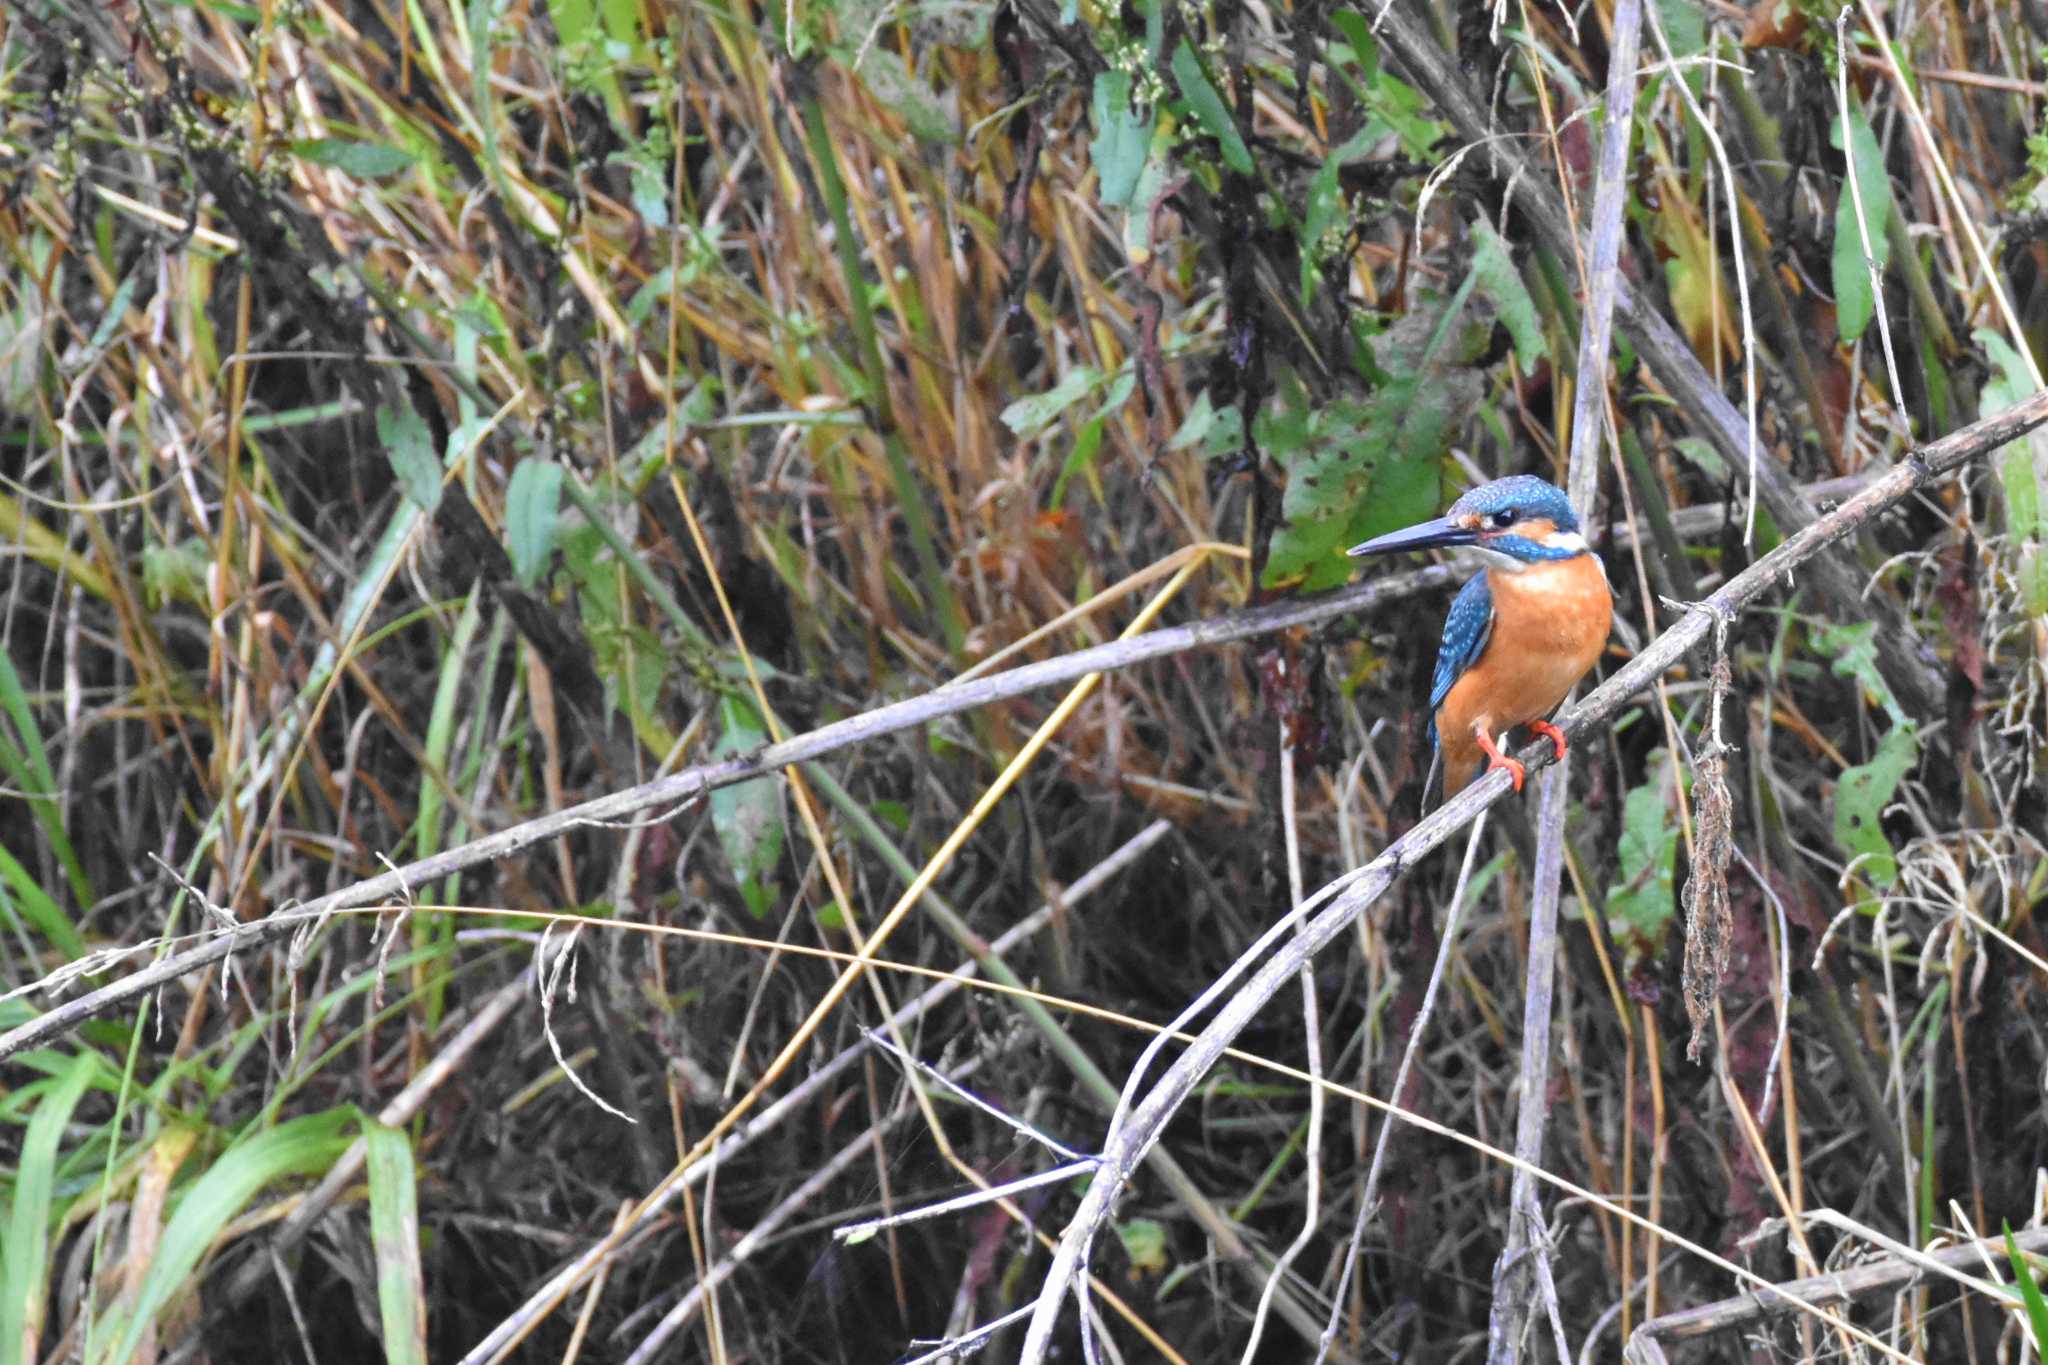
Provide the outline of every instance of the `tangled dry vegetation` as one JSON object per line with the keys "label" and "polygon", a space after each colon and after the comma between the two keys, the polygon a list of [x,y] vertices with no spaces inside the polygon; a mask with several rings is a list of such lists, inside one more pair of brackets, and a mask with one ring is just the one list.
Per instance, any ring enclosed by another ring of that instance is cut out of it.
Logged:
{"label": "tangled dry vegetation", "polygon": [[[1297,901],[1415,824],[1428,755],[1421,714],[1449,578],[1431,569],[1343,598],[1343,545],[1426,516],[1481,477],[1566,472],[1587,286],[1581,255],[1619,26],[1641,24],[1615,320],[1591,520],[1618,600],[1611,670],[1765,550],[1923,443],[2035,394],[2048,335],[2048,13],[2037,0],[1790,0],[1508,5],[597,0],[10,0],[0,16],[0,518],[9,546],[0,674],[3,1238],[0,1359],[894,1361],[1030,1308],[1125,1076],[1154,1034]],[[2022,1255],[2048,1217],[2044,738],[2048,738],[2048,437],[2012,443],[1834,545],[1573,750],[1547,1084],[1518,1082],[1543,824],[1534,797],[1496,805],[1447,935],[1461,845],[1416,867],[1237,1040],[1138,1170],[1092,1260],[1092,1347],[1117,1360],[1313,1359],[1451,1360],[1801,1360],[2021,1361],[2048,1329]],[[1196,631],[1106,675],[831,731],[799,764],[728,786],[762,748],[992,670],[1298,599],[1305,624],[1195,649]],[[1504,1266],[1517,1121],[1535,1105],[1538,1228]],[[1724,956],[1686,977],[1685,904],[1726,906]],[[1730,1264],[1815,1302],[1852,1280],[1862,1296],[1824,1309],[1751,1298]],[[964,1191],[1041,1176],[1003,1198],[894,1221]],[[1383,1114],[1368,1095],[1433,1121],[1395,1127],[1368,1202]],[[526,824],[621,791],[611,817]],[[46,1012],[123,981],[90,1022]],[[993,1360],[1024,1350],[1016,1321],[977,1341]]]}

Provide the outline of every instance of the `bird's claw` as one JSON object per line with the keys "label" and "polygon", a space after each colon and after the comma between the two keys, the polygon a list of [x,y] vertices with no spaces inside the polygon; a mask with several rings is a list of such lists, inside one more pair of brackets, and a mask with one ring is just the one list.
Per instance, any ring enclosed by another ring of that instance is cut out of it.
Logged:
{"label": "bird's claw", "polygon": [[1568,751],[1567,738],[1563,731],[1546,720],[1529,721],[1528,727],[1534,734],[1550,740],[1553,746],[1555,759],[1562,762]]}
{"label": "bird's claw", "polygon": [[1488,759],[1488,772],[1499,769],[1509,771],[1514,791],[1518,793],[1522,791],[1527,769],[1522,763],[1502,753],[1490,736],[1478,729],[1475,733],[1479,746]]}

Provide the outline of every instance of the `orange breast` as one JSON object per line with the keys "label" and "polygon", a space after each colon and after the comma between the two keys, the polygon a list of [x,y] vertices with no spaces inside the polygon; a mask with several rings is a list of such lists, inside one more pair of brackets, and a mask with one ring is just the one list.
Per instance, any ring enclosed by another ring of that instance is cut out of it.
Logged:
{"label": "orange breast", "polygon": [[1548,715],[1592,667],[1604,649],[1611,623],[1611,597],[1604,574],[1594,556],[1585,555],[1516,573],[1488,570],[1495,617],[1491,635],[1481,657],[1453,684],[1436,716],[1444,748],[1446,796],[1464,787],[1477,765],[1479,750],[1471,735],[1477,727],[1492,736]]}

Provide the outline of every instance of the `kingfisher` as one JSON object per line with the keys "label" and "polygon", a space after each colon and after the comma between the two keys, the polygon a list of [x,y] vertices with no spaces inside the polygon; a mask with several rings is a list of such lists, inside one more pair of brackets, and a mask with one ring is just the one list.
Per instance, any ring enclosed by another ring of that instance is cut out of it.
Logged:
{"label": "kingfisher", "polygon": [[1603,653],[1612,620],[1612,599],[1604,568],[1590,551],[1569,500],[1561,490],[1539,477],[1525,475],[1502,478],[1474,488],[1455,501],[1445,516],[1358,544],[1348,554],[1364,556],[1440,547],[1466,549],[1484,560],[1485,570],[1463,585],[1446,618],[1430,696],[1432,753],[1442,766],[1445,801],[1486,771],[1505,767],[1519,792],[1526,776],[1524,765],[1501,751],[1513,727],[1522,726],[1551,741],[1560,761],[1568,750],[1566,735],[1547,719]]}

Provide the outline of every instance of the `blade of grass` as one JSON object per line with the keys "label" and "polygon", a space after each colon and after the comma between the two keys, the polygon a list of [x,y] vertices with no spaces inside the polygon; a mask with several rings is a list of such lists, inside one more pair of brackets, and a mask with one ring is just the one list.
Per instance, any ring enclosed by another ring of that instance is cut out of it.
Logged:
{"label": "blade of grass", "polygon": [[245,1138],[224,1152],[184,1193],[164,1234],[157,1255],[133,1303],[119,1303],[100,1318],[85,1356],[96,1365],[113,1365],[131,1359],[146,1327],[182,1292],[192,1288],[192,1278],[227,1226],[262,1189],[288,1176],[320,1174],[347,1149],[350,1139],[345,1130],[357,1120],[354,1108],[339,1107],[293,1119]]}
{"label": "blade of grass", "polygon": [[425,1292],[419,1241],[419,1224],[413,1153],[404,1131],[373,1120],[365,1123],[371,1231],[377,1275],[377,1289],[386,1359],[392,1365],[423,1365],[427,1362]]}
{"label": "blade of grass", "polygon": [[103,1064],[97,1053],[77,1053],[48,1087],[27,1126],[13,1187],[4,1245],[0,1243],[0,1365],[11,1365],[32,1358],[42,1334],[50,1252],[50,1212],[54,1199],[56,1164],[62,1137],[86,1088]]}
{"label": "blade of grass", "polygon": [[894,490],[931,603],[953,655],[959,655],[966,637],[960,605],[947,582],[937,555],[929,514],[896,426],[888,392],[888,372],[883,363],[860,257],[860,245],[849,214],[845,185],[839,173],[834,140],[817,94],[812,90],[803,99],[803,116],[823,197],[835,228],[834,238],[840,260],[868,391],[867,399],[883,441]]}
{"label": "blade of grass", "polygon": [[15,791],[26,796],[55,856],[63,867],[78,905],[82,909],[95,905],[96,895],[66,832],[57,784],[44,741],[20,678],[6,652],[0,650],[0,705],[11,723],[12,736],[0,736],[0,766]]}
{"label": "blade of grass", "polygon": [[2028,1259],[2019,1247],[2009,1223],[2002,1224],[2007,1253],[2013,1266],[2017,1290],[2025,1308],[2034,1346],[2038,1354],[2048,1355],[2048,1305]]}

